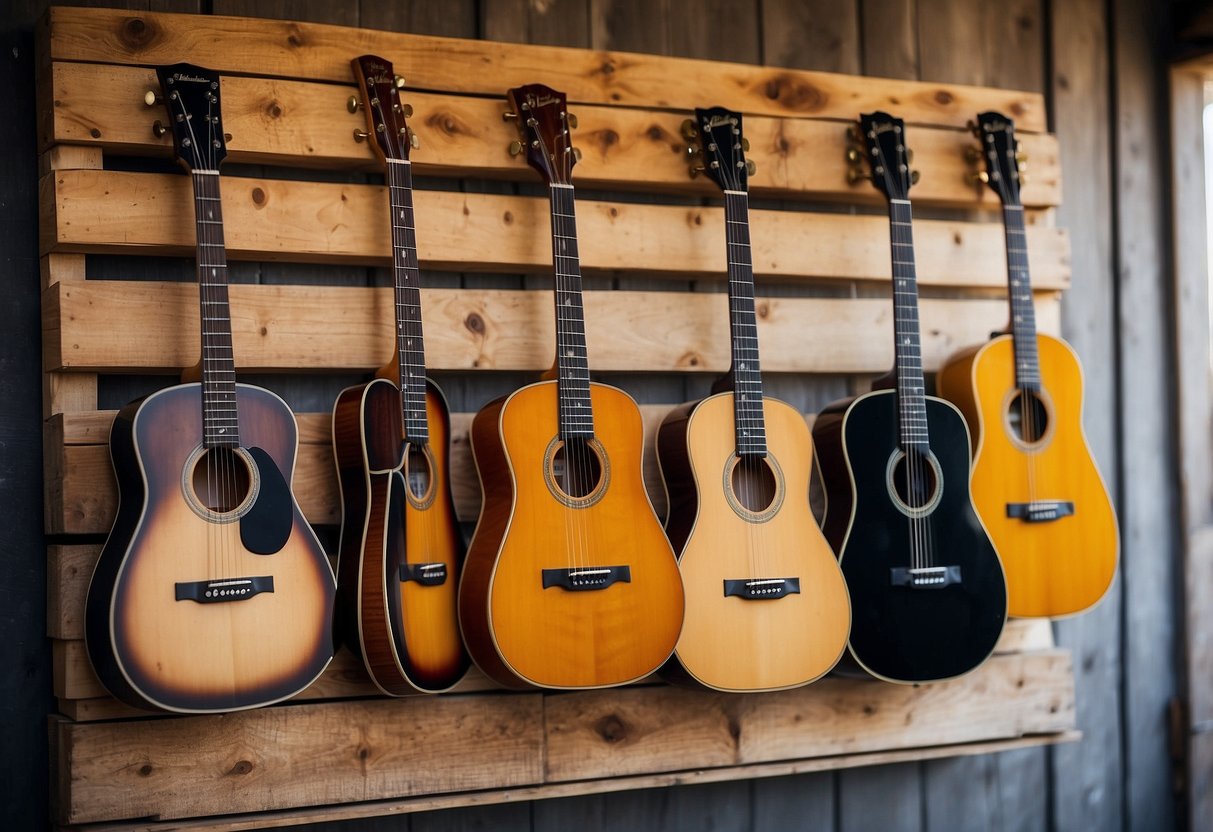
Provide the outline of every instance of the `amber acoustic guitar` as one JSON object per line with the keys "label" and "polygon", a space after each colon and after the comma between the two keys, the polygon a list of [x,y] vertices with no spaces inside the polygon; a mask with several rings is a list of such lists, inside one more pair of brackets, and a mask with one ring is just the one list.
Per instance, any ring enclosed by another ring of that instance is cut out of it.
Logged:
{"label": "amber acoustic guitar", "polygon": [[1118,530],[1115,512],[1082,430],[1083,374],[1078,358],[1066,341],[1036,332],[1020,187],[1022,179],[1013,122],[997,112],[980,113],[973,129],[982,147],[973,157],[984,160],[984,169],[976,175],[1001,196],[1007,253],[1010,312],[1009,330],[984,344],[968,348],[948,360],[937,377],[938,391],[961,409],[973,431],[974,467],[972,486],[973,500],[1002,558],[1007,578],[1011,616],[1065,616],[1087,610],[1102,598],[1114,578],[1118,556]]}
{"label": "amber acoustic guitar", "polygon": [[676,644],[683,617],[683,592],[674,555],[648,498],[641,474],[643,431],[638,405],[621,390],[589,380],[571,171],[576,160],[564,95],[539,84],[509,90],[509,101],[522,136],[510,149],[522,153],[549,184],[554,258],[556,317],[556,378],[532,384],[486,406],[473,420],[471,443],[484,494],[483,510],[471,543],[460,590],[460,621],[470,652],[482,671],[502,684],[514,687],[589,688],[623,684],[649,675],[666,661]]}
{"label": "amber acoustic guitar", "polygon": [[808,499],[813,450],[809,429],[800,413],[784,402],[763,396],[749,236],[747,181],[754,165],[745,159],[746,142],[740,114],[717,108],[698,110],[682,129],[705,173],[722,189],[724,197],[732,365],[709,398],[674,409],[661,424],[656,444],[670,503],[667,531],[677,552],[686,595],[684,626],[667,674],[726,692],[773,690],[807,684],[832,668],[845,649],[850,622],[849,598],[838,563],[810,510]]}
{"label": "amber acoustic guitar", "polygon": [[89,657],[102,683],[118,698],[137,707],[196,713],[250,708],[285,699],[307,687],[327,666],[333,654],[331,624],[336,582],[323,550],[289,490],[297,448],[297,426],[289,407],[271,391],[235,382],[218,168],[225,155],[218,74],[180,63],[157,71],[177,154],[193,178],[202,341],[201,381],[161,390],[120,410],[111,430],[110,449],[120,494],[115,522],[92,577],[86,604],[86,638]]}
{"label": "amber acoustic guitar", "polygon": [[386,167],[393,266],[395,281],[395,342],[392,360],[372,382],[343,390],[333,412],[333,440],[343,504],[338,573],[337,631],[343,643],[362,657],[371,679],[383,691],[394,696],[447,690],[462,677],[470,663],[459,634],[456,605],[458,577],[465,549],[454,511],[449,482],[449,413],[440,388],[426,377],[418,266],[414,228],[410,152],[417,140],[406,123],[412,107],[401,101],[402,82],[385,59],[368,55],[352,61],[359,92],[351,107],[365,109],[369,128],[354,137],[368,139]]}

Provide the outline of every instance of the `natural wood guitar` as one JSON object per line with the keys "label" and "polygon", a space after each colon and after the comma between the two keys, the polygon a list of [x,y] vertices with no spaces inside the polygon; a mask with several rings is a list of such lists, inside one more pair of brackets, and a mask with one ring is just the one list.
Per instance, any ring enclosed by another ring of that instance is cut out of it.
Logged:
{"label": "natural wood guitar", "polygon": [[971,463],[967,427],[958,409],[940,399],[926,395],[921,356],[911,208],[908,192],[918,175],[910,170],[903,122],[883,112],[863,115],[851,134],[856,144],[850,155],[856,163],[866,156],[874,185],[889,199],[895,363],[891,387],[832,404],[818,417],[813,429],[828,499],[825,533],[838,552],[852,601],[853,619],[848,648],[852,663],[878,678],[903,683],[920,683],[956,677],[975,669],[992,653],[1006,619],[1006,585],[998,555],[975,512],[969,490]]}
{"label": "natural wood guitar", "polygon": [[563,94],[537,84],[509,90],[509,101],[522,136],[510,149],[522,153],[549,184],[555,273],[556,337],[555,380],[538,381],[484,407],[473,420],[471,442],[485,501],[469,551],[459,595],[460,621],[467,645],[478,667],[501,684],[512,687],[589,688],[623,684],[649,675],[666,661],[675,645],[683,619],[683,592],[674,555],[649,500],[641,475],[643,428],[637,404],[622,391],[589,380],[571,172],[577,158],[569,136],[572,123]]}
{"label": "natural wood guitar", "polygon": [[657,436],[658,455],[671,506],[666,528],[678,555],[686,596],[686,613],[682,633],[666,674],[718,690],[755,691],[789,688],[813,681],[834,666],[845,649],[850,623],[849,597],[837,560],[812,514],[808,500],[813,451],[810,432],[801,414],[784,402],[763,395],[749,236],[747,183],[754,164],[746,161],[742,114],[715,108],[699,110],[682,128],[703,171],[724,191],[732,366],[710,397],[675,408],[662,423]]}
{"label": "natural wood guitar", "polygon": [[444,396],[426,373],[413,207],[410,151],[417,139],[406,123],[412,108],[401,100],[401,85],[389,61],[368,54],[351,62],[360,91],[352,106],[365,109],[369,128],[355,137],[369,140],[386,167],[395,288],[395,347],[392,360],[371,383],[348,388],[339,395],[333,411],[333,441],[343,506],[338,569],[337,631],[342,642],[361,657],[373,682],[388,695],[438,692],[452,687],[471,664],[459,634],[456,599],[464,548],[451,497],[449,471],[450,419]]}
{"label": "natural wood guitar", "polygon": [[1020,186],[1022,181],[1013,121],[996,112],[980,113],[973,128],[982,148],[972,156],[985,161],[985,169],[977,175],[1001,197],[1007,252],[1010,322],[1006,332],[952,356],[937,374],[938,393],[960,407],[973,431],[974,468],[972,483],[973,500],[1003,560],[1008,582],[1010,615],[1022,617],[1071,615],[1092,607],[1103,597],[1115,576],[1119,545],[1117,517],[1083,432],[1083,372],[1078,357],[1065,341],[1036,332]]}
{"label": "natural wood guitar", "polygon": [[121,409],[112,427],[110,449],[120,494],[116,519],[91,579],[86,606],[86,640],[89,657],[101,681],[114,696],[136,707],[195,713],[252,708],[294,696],[319,676],[333,656],[331,628],[335,580],[323,550],[289,490],[297,448],[297,424],[288,406],[272,392],[235,381],[218,169],[227,151],[221,120],[219,75],[198,67],[182,64],[157,69],[169,127],[179,159],[193,175],[202,342],[201,381],[167,388]]}

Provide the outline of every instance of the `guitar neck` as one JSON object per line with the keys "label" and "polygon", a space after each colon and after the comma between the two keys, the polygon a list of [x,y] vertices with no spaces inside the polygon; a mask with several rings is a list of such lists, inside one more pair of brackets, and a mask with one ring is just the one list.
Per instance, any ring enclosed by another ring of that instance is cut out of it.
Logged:
{"label": "guitar neck", "polygon": [[594,437],[594,426],[590,396],[589,377],[575,215],[575,196],[573,186],[552,183],[549,187],[555,280],[557,375],[561,439]]}
{"label": "guitar neck", "polygon": [[201,379],[202,395],[203,443],[205,447],[235,447],[239,445],[239,433],[228,287],[228,281],[218,171],[196,170],[191,173],[195,202],[197,269],[200,296],[202,363]]}
{"label": "guitar neck", "polygon": [[910,201],[902,199],[889,199],[895,331],[895,363],[900,445],[906,451],[913,447],[925,452],[930,449],[926,412],[924,376],[922,367],[917,285],[912,230],[912,213]]}
{"label": "guitar neck", "polygon": [[725,203],[730,322],[732,348],[730,373],[734,397],[736,450],[740,456],[765,456],[767,452],[763,404],[763,395],[756,321],[753,276],[748,217],[748,195],[743,191],[725,190]]}
{"label": "guitar neck", "polygon": [[1015,366],[1016,387],[1022,390],[1039,391],[1041,387],[1033,300],[1030,280],[1023,206],[1015,204],[1004,204],[1003,212],[1008,268],[1008,294],[1010,302],[1011,328]]}
{"label": "guitar neck", "polygon": [[426,377],[418,259],[417,260],[412,190],[411,164],[408,160],[388,159],[387,178],[391,214],[398,367],[405,435],[407,441],[422,445],[428,442],[428,424],[425,407]]}

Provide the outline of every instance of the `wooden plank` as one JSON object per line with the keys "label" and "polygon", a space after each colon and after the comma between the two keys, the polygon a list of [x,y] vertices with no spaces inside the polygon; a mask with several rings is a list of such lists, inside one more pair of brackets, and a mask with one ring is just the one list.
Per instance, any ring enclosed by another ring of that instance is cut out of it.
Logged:
{"label": "wooden plank", "polygon": [[[353,87],[229,76],[223,78],[225,129],[230,134],[229,161],[379,170],[367,144],[353,141],[353,130],[365,127],[363,114],[350,114],[344,104]],[[715,196],[716,188],[704,178],[689,178],[680,126],[690,111],[654,112],[629,108],[583,105],[576,108],[579,124],[572,137],[584,154],[575,175],[576,184]],[[163,113],[148,109],[141,100],[153,77],[145,69],[57,63],[56,116],[46,142],[82,143],[116,153],[163,156],[171,154],[171,135],[155,138],[149,126]],[[511,157],[505,149],[517,135],[515,126],[502,120],[506,99],[469,98],[408,91],[404,97],[416,113],[410,121],[422,145],[410,154],[417,173],[535,180],[535,175],[521,157]],[[850,200],[855,190],[846,182],[845,132],[835,120],[752,117],[747,118],[746,131],[758,172],[748,182],[753,193]],[[925,174],[915,190],[916,203],[972,204],[977,193],[963,181],[968,168],[962,153],[966,132],[924,126],[913,129],[915,158]],[[1023,191],[1025,204],[1038,207],[1057,204],[1060,197],[1055,144],[1050,136],[1024,134],[1023,147],[1033,158],[1033,179]],[[986,194],[987,208],[997,201]],[[105,76],[99,90],[95,75]]]}
{"label": "wooden plank", "polygon": [[[1115,505],[1123,506],[1117,477],[1116,392],[1116,323],[1113,318],[1112,188],[1107,4],[1099,0],[1073,0],[1049,4],[1052,116],[1068,178],[1083,185],[1070,190],[1058,213],[1059,223],[1069,226],[1076,239],[1072,296],[1081,300],[1063,309],[1063,331],[1080,356],[1086,359],[1084,428],[1095,456],[1107,479]],[[1050,826],[1059,829],[1119,829],[1123,827],[1120,619],[1123,584],[1117,580],[1097,609],[1057,624],[1058,644],[1074,649],[1077,695],[1082,705],[1077,718],[1084,742],[1055,750],[1050,771]],[[1154,725],[1162,725],[1160,712]]]}
{"label": "wooden plank", "polygon": [[542,697],[537,695],[481,696],[362,701],[269,708],[214,717],[61,725],[59,733],[59,751],[72,762],[57,809],[60,823],[84,823],[148,815],[166,819],[211,814],[219,807],[230,813],[347,802],[377,797],[397,797],[524,785],[542,781]]}
{"label": "wooden plank", "polygon": [[1002,109],[1015,117],[1025,132],[1043,132],[1045,114],[1042,96],[956,86],[840,76],[832,74],[623,53],[398,34],[286,21],[257,21],[217,16],[199,17],[151,13],[129,14],[99,10],[57,8],[48,17],[49,56],[54,60],[144,65],[188,61],[205,64],[221,72],[349,82],[349,55],[372,52],[389,57],[415,88],[495,96],[508,87],[544,78],[549,85],[566,91],[573,102],[648,107],[690,109],[709,99],[729,108],[772,115],[851,119],[857,111],[896,106],[909,123],[961,127],[981,106]]}
{"label": "wooden plank", "polygon": [[1061,650],[997,656],[965,679],[919,687],[884,685],[865,680],[830,678],[802,690],[743,697],[670,688],[632,689],[548,696],[545,713],[547,741],[546,772],[548,780],[584,779],[609,770],[617,775],[683,767],[689,759],[701,766],[721,766],[829,754],[848,753],[1066,730],[1074,720],[1069,654]]}
{"label": "wooden plank", "polygon": [[[45,370],[170,372],[197,362],[197,288],[186,284],[89,280],[80,285],[55,284],[44,293],[44,366]],[[384,365],[393,327],[391,290],[384,288],[234,285],[230,288],[236,361],[240,369],[372,370]],[[596,371],[665,371],[720,372],[728,367],[728,335],[724,293],[585,292],[590,367]],[[433,370],[546,370],[554,353],[551,292],[422,290],[428,366]],[[887,337],[892,306],[886,299],[758,298],[757,309],[765,370],[772,372],[878,372],[892,365],[892,342]],[[926,299],[921,303],[924,367],[933,371],[948,354],[961,347],[984,340],[1006,320],[1005,301]],[[1041,331],[1056,332],[1060,308],[1054,295],[1036,297]]]}
{"label": "wooden plank", "polygon": [[812,773],[888,764],[912,760],[975,756],[1003,751],[1077,742],[1082,737],[1077,731],[900,751],[889,751],[734,767],[692,770],[626,777],[609,777],[597,780],[497,790],[487,790],[393,800],[369,801],[334,806],[261,813],[255,815],[215,817],[167,822],[137,821],[97,824],[89,832],[164,832],[171,829],[180,832],[245,832],[256,829],[295,826],[309,822],[326,823],[364,818],[387,817],[461,806],[490,806],[532,800],[547,800],[586,794],[606,794],[636,790],[776,777],[796,777]]}
{"label": "wooden plank", "polygon": [[[901,79],[917,79],[919,75],[919,62],[914,0],[862,0],[862,36],[863,72],[867,75],[886,76]],[[966,119],[972,119],[971,113]]]}
{"label": "wooden plank", "polygon": [[859,74],[859,14],[854,0],[843,2],[835,0],[765,0],[761,3],[764,64],[768,65],[853,74]]}
{"label": "wooden plank", "polygon": [[[231,259],[345,262],[387,266],[391,257],[386,189],[379,186],[225,177],[223,183],[226,251]],[[194,229],[177,218],[193,209],[190,181],[183,176],[84,171],[60,174],[53,181],[54,214],[43,241],[48,252],[194,254]],[[421,190],[415,193],[419,260],[423,268],[498,271],[551,271],[551,250],[547,199]],[[577,206],[582,268],[685,277],[691,274],[722,276],[724,264],[724,212],[717,207],[656,205],[584,200]],[[755,271],[760,278],[889,280],[886,217],[795,211],[754,210],[751,219]],[[916,257],[923,286],[1004,288],[1005,277],[989,267],[990,254],[1003,246],[1001,224],[922,220],[916,223]],[[1065,289],[1069,283],[1069,239],[1064,230],[1033,225],[1028,231],[1030,260],[1037,289]],[[50,259],[80,256],[50,253]],[[123,205],[122,212],[113,211],[115,200]]]}
{"label": "wooden plank", "polygon": [[839,778],[838,806],[839,832],[862,832],[877,829],[899,832],[924,832],[922,812],[921,775],[922,765],[917,762],[877,766],[857,772],[847,772]]}

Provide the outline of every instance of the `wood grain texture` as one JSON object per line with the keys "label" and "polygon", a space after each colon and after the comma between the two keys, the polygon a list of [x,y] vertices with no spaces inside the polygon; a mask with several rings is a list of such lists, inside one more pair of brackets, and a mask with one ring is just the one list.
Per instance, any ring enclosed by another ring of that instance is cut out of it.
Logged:
{"label": "wood grain texture", "polygon": [[[44,293],[44,370],[172,372],[196,363],[198,349],[197,288],[183,284],[87,281],[80,285],[56,284]],[[234,285],[230,288],[234,353],[240,371],[318,369],[367,371],[383,365],[392,325],[392,294],[389,288]],[[722,372],[728,365],[728,327],[724,295],[610,291],[585,293],[588,347],[594,371],[659,371]],[[423,290],[424,325],[427,336],[427,363],[431,370],[540,370],[548,368],[554,348],[550,292]],[[879,372],[892,364],[892,342],[871,335],[889,331],[892,308],[886,299],[762,298],[757,301],[759,336],[767,357],[763,369],[772,372]],[[959,347],[980,341],[1006,321],[1005,303],[993,300],[925,300],[921,304],[924,367],[931,370]],[[1047,293],[1036,298],[1040,331],[1057,332],[1059,304]]]}
{"label": "wood grain texture", "polygon": [[[216,71],[298,78],[303,70],[311,80],[349,82],[348,55],[367,52],[391,55],[396,65],[417,88],[495,96],[507,89],[543,76],[551,86],[568,92],[570,102],[689,109],[709,98],[730,109],[756,113],[850,118],[855,111],[885,107],[895,98],[907,123],[963,126],[984,93],[988,105],[1011,112],[1024,132],[1040,132],[1044,124],[1043,100],[1038,94],[992,93],[961,86],[840,77],[831,74],[642,55],[377,32],[286,21],[250,22],[216,16],[204,18],[148,13],[136,14],[77,9],[56,9],[49,19],[49,55],[53,60],[129,64],[131,48],[139,49],[139,63],[152,64],[186,60],[210,65]],[[221,53],[209,48],[215,42],[225,43]],[[669,77],[685,78],[685,83],[670,85]],[[869,66],[864,69],[873,74],[890,74]]]}

